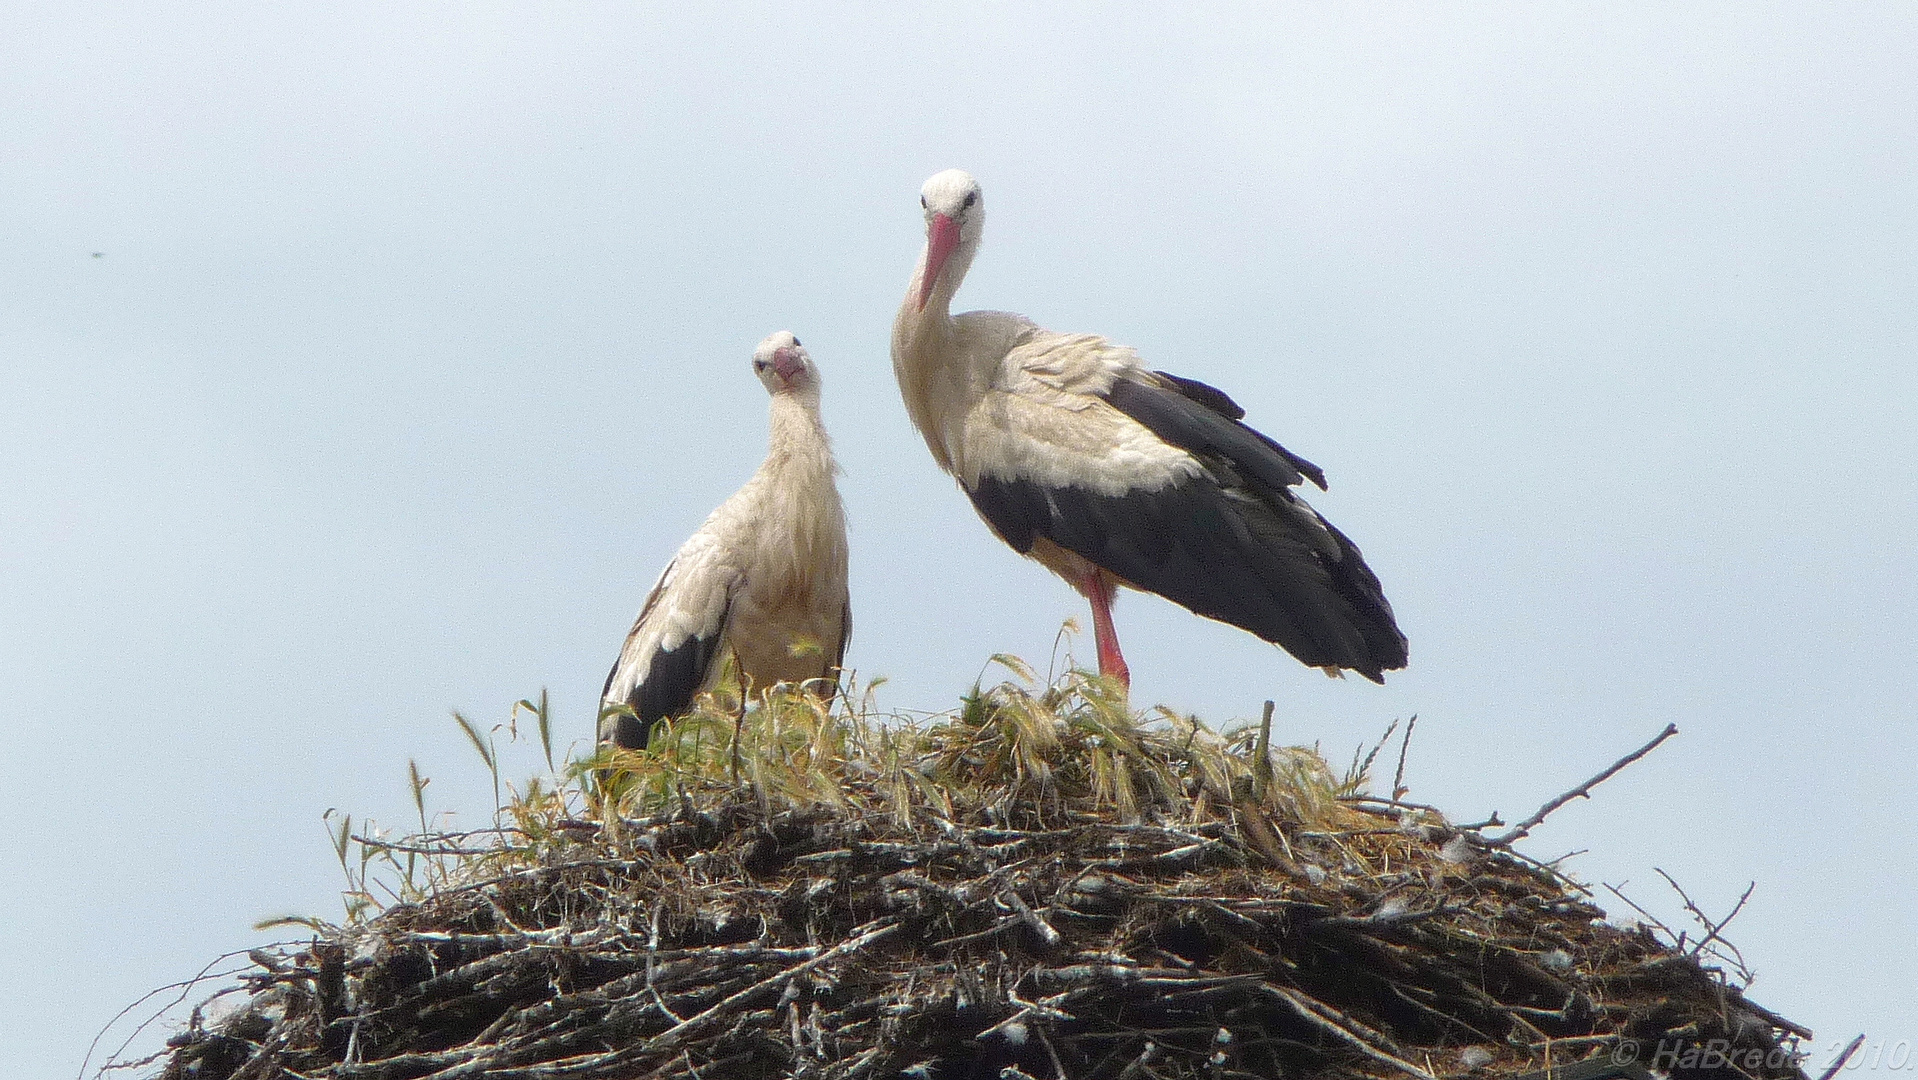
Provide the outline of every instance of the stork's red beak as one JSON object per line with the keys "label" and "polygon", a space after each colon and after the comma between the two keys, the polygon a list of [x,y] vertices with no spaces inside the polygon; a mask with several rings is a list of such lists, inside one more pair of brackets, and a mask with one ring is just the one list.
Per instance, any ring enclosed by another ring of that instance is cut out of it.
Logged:
{"label": "stork's red beak", "polygon": [[925,273],[921,283],[918,301],[918,309],[923,310],[931,295],[935,284],[945,264],[959,242],[959,227],[947,214],[935,213],[930,223]]}
{"label": "stork's red beak", "polygon": [[790,384],[803,369],[803,362],[792,347],[781,347],[774,350],[772,363],[774,370],[783,382]]}

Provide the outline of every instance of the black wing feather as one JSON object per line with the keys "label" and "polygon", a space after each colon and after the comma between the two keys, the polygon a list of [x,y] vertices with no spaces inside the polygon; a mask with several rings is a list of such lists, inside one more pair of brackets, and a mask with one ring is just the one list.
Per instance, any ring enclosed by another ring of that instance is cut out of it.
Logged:
{"label": "black wing feather", "polygon": [[1324,491],[1327,485],[1321,468],[1288,450],[1264,434],[1240,422],[1245,412],[1225,393],[1203,383],[1162,372],[1153,373],[1172,384],[1171,390],[1123,378],[1115,381],[1104,400],[1148,428],[1160,438],[1197,455],[1219,454],[1276,488],[1296,485],[1303,477]]}
{"label": "black wing feather", "polygon": [[1197,613],[1236,625],[1280,646],[1308,665],[1348,667],[1375,681],[1406,662],[1406,644],[1379,583],[1354,544],[1287,489],[1307,478],[1322,481],[1318,469],[1237,421],[1230,398],[1202,384],[1174,381],[1176,391],[1121,379],[1106,400],[1168,442],[1190,451],[1208,468],[1205,473],[1170,487],[1105,495],[1075,486],[1048,487],[1029,480],[989,475],[967,491],[979,512],[1014,549],[1028,554],[1039,536],[1082,556],[1135,586],[1160,594]]}
{"label": "black wing feather", "polygon": [[[637,749],[646,747],[653,726],[662,719],[680,714],[689,708],[711,670],[730,609],[730,602],[710,636],[686,638],[673,649],[658,649],[650,659],[646,673],[626,702],[636,715],[620,714],[612,720],[612,730],[601,737],[622,748]],[[602,691],[602,696],[609,692],[620,666],[616,660]]]}
{"label": "black wing feather", "polygon": [[1160,370],[1153,373],[1170,383],[1184,396],[1234,421],[1242,420],[1246,411],[1223,391],[1204,383]]}

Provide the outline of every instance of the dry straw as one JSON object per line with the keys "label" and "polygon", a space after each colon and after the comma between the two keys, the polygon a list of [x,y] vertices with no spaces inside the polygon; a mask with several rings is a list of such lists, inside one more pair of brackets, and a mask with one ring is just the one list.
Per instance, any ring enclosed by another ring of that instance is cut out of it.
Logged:
{"label": "dry straw", "polygon": [[[1077,673],[1045,687],[1019,661],[1001,658],[1016,678],[967,698],[957,713],[916,722],[874,713],[869,697],[843,691],[834,703],[782,685],[743,716],[726,694],[656,735],[651,748],[576,762],[567,778],[510,789],[498,830],[460,834],[433,831],[414,772],[419,834],[388,841],[337,823],[351,916],[343,926],[305,920],[312,940],[256,954],[225,1020],[190,1022],[155,1065],[166,1078],[565,1078],[1149,1078],[1510,1076],[1637,1048],[1721,1046],[1748,1054],[1753,1077],[1798,1077],[1797,1028],[1746,1000],[1724,968],[1723,922],[1692,947],[1678,934],[1608,924],[1584,887],[1510,849],[1555,803],[1515,830],[1490,835],[1403,800],[1403,745],[1391,799],[1364,794],[1377,749],[1340,774],[1312,750],[1271,746],[1272,719],[1222,734],[1166,711],[1135,717],[1111,684]],[[552,761],[545,701],[523,703]],[[493,737],[464,725],[498,780]],[[1564,797],[1585,794],[1631,757]]]}

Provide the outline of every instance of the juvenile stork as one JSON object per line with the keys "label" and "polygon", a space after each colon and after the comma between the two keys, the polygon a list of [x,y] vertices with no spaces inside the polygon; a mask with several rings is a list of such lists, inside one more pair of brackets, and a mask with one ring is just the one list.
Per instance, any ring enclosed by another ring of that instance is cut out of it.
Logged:
{"label": "juvenile stork", "polygon": [[[654,723],[689,709],[697,694],[713,686],[729,654],[749,687],[762,691],[776,683],[835,679],[851,632],[846,528],[835,480],[837,469],[820,415],[821,382],[818,370],[796,337],[784,330],[762,340],[753,355],[752,368],[771,394],[769,455],[752,478],[713,512],[666,566],[643,606],[604,685],[600,739],[625,748],[645,747]],[[604,709],[629,705],[633,715]]]}
{"label": "juvenile stork", "polygon": [[1196,381],[1148,369],[1132,350],[1095,335],[1053,333],[1016,314],[980,310],[953,316],[949,307],[980,245],[984,215],[982,191],[972,176],[955,168],[930,177],[921,193],[927,240],[892,329],[892,360],[906,408],[939,465],[953,475],[986,522],[1004,542],[1060,575],[1091,602],[1100,673],[1130,684],[1110,611],[1118,585],[1157,593],[1199,614],[1240,627],[1333,674],[1349,668],[1376,682],[1406,663],[1407,647],[1378,581],[1353,543],[1290,490],[1305,478],[1324,489],[1323,471],[1240,421],[1245,412],[1223,392]]}

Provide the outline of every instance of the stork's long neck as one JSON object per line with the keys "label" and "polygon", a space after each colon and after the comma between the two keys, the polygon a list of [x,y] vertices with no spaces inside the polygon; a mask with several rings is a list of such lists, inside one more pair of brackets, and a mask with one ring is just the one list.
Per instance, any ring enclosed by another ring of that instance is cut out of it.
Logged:
{"label": "stork's long neck", "polygon": [[927,271],[928,249],[923,249],[893,327],[892,350],[895,372],[909,416],[942,467],[950,471],[952,466],[942,440],[946,424],[957,419],[950,411],[964,404],[959,398],[968,380],[955,355],[955,326],[949,308],[977,250],[977,241],[959,244],[948,258],[923,307],[918,304]]}
{"label": "stork's long neck", "polygon": [[771,399],[769,446],[765,467],[769,470],[804,473],[809,478],[830,477],[833,467],[830,445],[820,413],[818,392],[814,390],[775,394]]}
{"label": "stork's long neck", "polygon": [[774,533],[783,538],[757,549],[772,580],[803,579],[823,568],[836,566],[842,581],[846,562],[843,508],[834,479],[837,468],[820,414],[818,390],[775,394],[771,401],[769,452],[755,483],[763,493],[765,520],[780,523]]}

